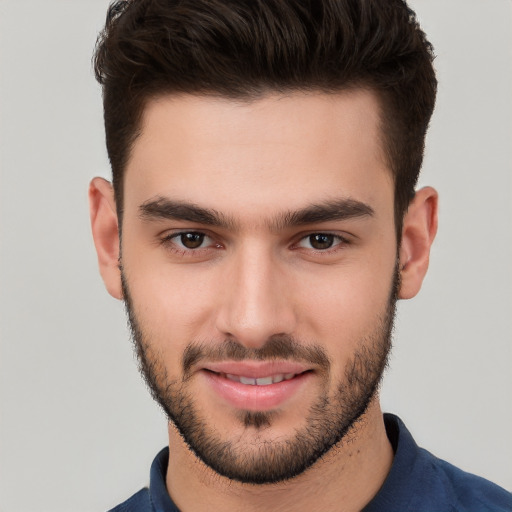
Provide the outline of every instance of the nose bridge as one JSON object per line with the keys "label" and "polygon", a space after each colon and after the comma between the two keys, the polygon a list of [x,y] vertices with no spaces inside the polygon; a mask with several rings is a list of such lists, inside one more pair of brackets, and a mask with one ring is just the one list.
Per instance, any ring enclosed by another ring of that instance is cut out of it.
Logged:
{"label": "nose bridge", "polygon": [[286,287],[286,276],[273,253],[271,247],[257,241],[245,243],[236,251],[231,260],[228,278],[224,284],[224,299],[220,307],[218,318],[218,327],[224,335],[232,337],[245,346],[255,348],[262,347],[271,336],[279,334],[291,334],[294,324],[293,305],[287,301],[287,294],[283,292]]}

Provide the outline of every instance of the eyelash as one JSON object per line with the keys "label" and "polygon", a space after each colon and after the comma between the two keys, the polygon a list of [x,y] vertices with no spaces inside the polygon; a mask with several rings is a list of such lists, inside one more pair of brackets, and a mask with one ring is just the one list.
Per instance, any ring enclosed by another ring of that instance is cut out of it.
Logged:
{"label": "eyelash", "polygon": [[[320,231],[315,232],[311,232],[300,237],[298,242],[293,243],[292,250],[301,250],[312,251],[318,255],[332,255],[343,249],[352,242],[346,238],[336,233]],[[197,256],[212,248],[211,244],[205,247],[189,248],[183,248],[178,245],[175,240],[185,235],[198,235],[213,240],[213,237],[201,231],[190,230],[188,231],[182,231],[166,235],[162,238],[160,243],[181,256],[190,257]],[[334,238],[334,244],[330,247],[323,249],[308,248],[302,247],[299,244],[311,237],[321,235]],[[215,243],[213,248],[218,249],[223,248],[222,244]],[[204,243],[204,238],[201,243]]]}

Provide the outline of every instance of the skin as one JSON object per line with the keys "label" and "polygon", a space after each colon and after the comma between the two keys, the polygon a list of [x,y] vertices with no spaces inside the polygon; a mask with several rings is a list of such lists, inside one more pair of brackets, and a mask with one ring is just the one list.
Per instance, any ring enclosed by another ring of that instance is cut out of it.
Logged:
{"label": "skin", "polygon": [[[328,95],[321,93],[272,95],[250,102],[187,95],[167,96],[150,101],[145,109],[141,133],[133,147],[124,178],[124,209],[122,231],[122,263],[137,318],[151,341],[151,348],[171,378],[182,379],[181,357],[188,343],[198,340],[220,346],[230,336],[249,349],[262,348],[271,336],[285,334],[321,345],[332,362],[327,388],[332,395],[351,357],[374,330],[388,303],[391,283],[398,256],[401,282],[399,298],[412,298],[419,290],[428,266],[429,250],[437,229],[437,194],[431,187],[418,191],[404,219],[402,245],[397,249],[393,207],[393,178],[382,151],[379,133],[379,103],[372,92],[361,90]],[[185,512],[204,510],[360,510],[376,494],[389,471],[394,456],[385,431],[377,395],[360,421],[345,439],[301,475],[281,483],[262,486],[243,484],[223,478],[196,459],[170,422],[169,440],[171,455],[166,485],[177,506]],[[239,412],[216,395],[198,371],[187,384],[206,420],[226,439],[239,438],[246,450],[254,450],[255,441],[278,442],[292,437],[326,383],[314,371],[304,387],[279,407],[268,429],[247,428],[239,420]],[[111,184],[97,177],[90,185],[91,220],[101,273],[110,295],[123,299],[119,266],[119,228]],[[221,213],[233,222],[224,226],[141,215],[141,205],[162,198],[183,201]],[[342,219],[329,219],[302,225],[285,225],[275,220],[309,206],[349,198],[370,207],[372,214]],[[204,232],[209,238],[198,250],[190,251],[168,236],[186,230]],[[335,234],[333,247],[321,251],[310,246],[312,233]]]}

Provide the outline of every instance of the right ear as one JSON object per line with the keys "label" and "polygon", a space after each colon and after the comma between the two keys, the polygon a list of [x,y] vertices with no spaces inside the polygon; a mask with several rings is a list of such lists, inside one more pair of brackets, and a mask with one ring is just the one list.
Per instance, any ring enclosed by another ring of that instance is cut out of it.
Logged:
{"label": "right ear", "polygon": [[123,296],[121,282],[121,274],[119,265],[120,247],[119,227],[113,188],[110,182],[102,178],[96,177],[91,182],[89,188],[89,203],[92,232],[97,254],[100,273],[107,290],[113,297],[121,300]]}

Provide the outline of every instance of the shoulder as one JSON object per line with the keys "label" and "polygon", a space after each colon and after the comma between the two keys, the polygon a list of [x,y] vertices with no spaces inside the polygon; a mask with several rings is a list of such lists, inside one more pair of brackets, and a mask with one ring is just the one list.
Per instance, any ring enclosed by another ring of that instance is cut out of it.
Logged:
{"label": "shoulder", "polygon": [[159,452],[153,461],[150,472],[150,483],[148,487],[142,489],[127,500],[108,512],[154,512],[158,511],[179,512],[175,505],[168,494],[166,487],[165,478],[167,470],[169,451],[167,447]]}
{"label": "shoulder", "polygon": [[481,477],[468,473],[437,457],[425,450],[419,449],[421,456],[425,463],[424,468],[427,487],[434,496],[444,496],[446,501],[450,503],[453,510],[464,512],[482,512],[486,511],[501,512],[512,512],[512,494],[499,486]]}
{"label": "shoulder", "polygon": [[129,499],[110,510],[109,512],[154,512],[154,509],[151,503],[150,494],[148,488],[143,488],[138,492],[129,498]]}
{"label": "shoulder", "polygon": [[403,512],[512,512],[512,494],[488,480],[466,472],[439,458],[417,445],[409,431],[397,416],[386,414],[384,418],[387,434],[395,453],[392,466],[387,478],[379,492],[364,510],[368,512],[382,512],[386,511]]}

